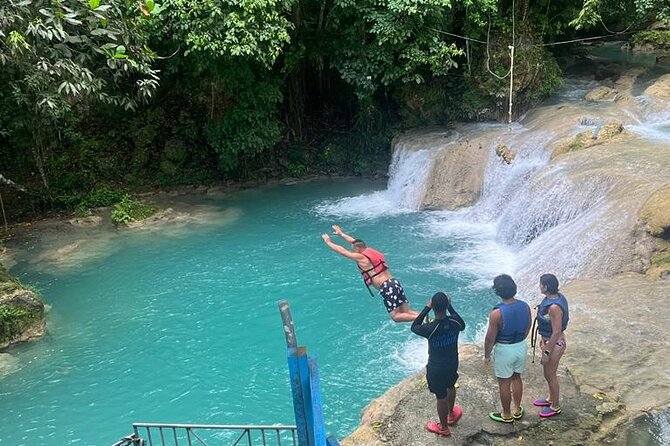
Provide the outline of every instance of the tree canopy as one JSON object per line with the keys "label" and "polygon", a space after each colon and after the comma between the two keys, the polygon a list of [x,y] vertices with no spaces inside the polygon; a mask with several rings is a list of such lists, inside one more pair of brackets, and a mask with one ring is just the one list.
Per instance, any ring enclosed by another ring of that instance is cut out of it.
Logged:
{"label": "tree canopy", "polygon": [[532,106],[559,86],[561,75],[556,59],[558,41],[610,36],[622,39],[657,22],[670,24],[670,5],[663,0],[572,0],[565,2],[515,0],[221,0],[7,0],[0,5],[0,106],[0,147],[3,159],[0,176],[25,185],[52,206],[72,206],[101,184],[123,189],[155,185],[334,171],[362,173],[375,171],[375,160],[387,157],[390,134],[409,125],[444,124],[457,119],[503,119],[509,86],[505,76],[510,68],[509,45],[515,45],[515,70],[528,75],[516,77],[513,87],[520,112]]}

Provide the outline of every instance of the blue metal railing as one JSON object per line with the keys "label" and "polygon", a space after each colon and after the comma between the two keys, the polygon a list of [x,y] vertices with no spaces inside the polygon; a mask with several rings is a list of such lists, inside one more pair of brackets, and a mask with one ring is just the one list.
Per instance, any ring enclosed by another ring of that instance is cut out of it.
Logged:
{"label": "blue metal railing", "polygon": [[297,446],[296,427],[280,425],[274,426],[250,425],[219,425],[197,424],[137,423],[133,423],[134,434],[119,441],[113,446],[218,446],[222,445],[237,446]]}

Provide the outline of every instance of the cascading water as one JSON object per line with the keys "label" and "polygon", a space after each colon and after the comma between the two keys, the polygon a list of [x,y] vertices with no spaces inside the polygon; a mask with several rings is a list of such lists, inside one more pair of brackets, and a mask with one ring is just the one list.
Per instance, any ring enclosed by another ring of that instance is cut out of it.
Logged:
{"label": "cascading water", "polygon": [[593,178],[578,184],[561,175],[561,168],[544,170],[537,174],[516,196],[505,208],[498,225],[498,237],[505,243],[517,248],[524,248],[553,227],[564,225],[586,214],[588,210],[598,205],[611,187],[611,182],[606,179]]}
{"label": "cascading water", "polygon": [[[333,213],[363,212],[370,217],[401,211],[412,212],[420,206],[435,156],[439,151],[450,150],[452,142],[460,142],[487,135],[482,147],[488,154],[480,198],[473,206],[453,211],[431,212],[421,226],[427,237],[458,239],[456,251],[446,258],[437,260],[435,267],[453,273],[475,274],[481,278],[480,286],[495,274],[507,272],[518,276],[522,291],[536,293],[537,276],[545,272],[553,272],[563,281],[584,277],[601,277],[632,268],[630,259],[616,257],[618,234],[630,232],[632,217],[619,209],[622,194],[634,195],[642,188],[625,174],[627,166],[618,164],[617,154],[611,155],[612,163],[592,166],[584,156],[584,171],[578,171],[558,160],[549,163],[551,151],[561,139],[591,130],[596,138],[601,125],[616,119],[651,147],[670,140],[670,102],[642,95],[620,102],[590,103],[583,100],[585,92],[595,87],[594,80],[568,80],[566,89],[524,122],[511,126],[474,124],[461,127],[451,140],[436,147],[432,143],[437,135],[433,132],[416,133],[400,138],[395,148],[387,190],[377,193],[386,200],[384,206],[375,206],[375,200],[350,198],[334,204],[341,209],[328,209]],[[504,163],[495,154],[496,147],[503,143],[516,154],[511,164]],[[426,147],[421,147],[419,140],[427,141]],[[613,165],[618,171],[605,171]]]}
{"label": "cascading water", "polygon": [[[401,143],[394,152],[389,170],[389,179],[387,189],[369,194],[341,199],[336,201],[323,203],[315,208],[316,212],[325,215],[334,215],[368,219],[374,218],[384,215],[397,215],[416,211],[425,192],[426,176],[418,173],[428,172],[432,164],[434,155],[441,147],[437,145],[428,146],[417,149],[409,144],[405,145]],[[442,132],[440,143],[455,140],[455,136],[449,132]]]}

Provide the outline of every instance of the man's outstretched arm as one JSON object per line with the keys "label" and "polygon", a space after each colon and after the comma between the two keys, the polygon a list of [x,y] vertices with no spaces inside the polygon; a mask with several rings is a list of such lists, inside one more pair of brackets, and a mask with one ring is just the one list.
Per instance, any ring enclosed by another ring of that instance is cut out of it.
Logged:
{"label": "man's outstretched arm", "polygon": [[333,230],[335,235],[339,235],[341,237],[347,242],[351,244],[354,242],[355,238],[349,235],[344,233],[339,225],[332,225]]}
{"label": "man's outstretched arm", "polygon": [[330,249],[343,256],[352,260],[357,261],[361,260],[365,257],[361,254],[355,253],[350,251],[339,245],[333,242],[328,234],[324,233],[322,236],[322,238],[326,244]]}

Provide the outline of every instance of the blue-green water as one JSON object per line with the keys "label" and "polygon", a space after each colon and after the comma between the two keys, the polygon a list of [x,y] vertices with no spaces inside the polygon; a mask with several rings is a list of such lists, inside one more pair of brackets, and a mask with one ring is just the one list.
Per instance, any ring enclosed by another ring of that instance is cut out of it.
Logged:
{"label": "blue-green water", "polygon": [[[362,407],[425,363],[425,344],[411,334],[408,324],[395,324],[389,319],[378,297],[370,298],[353,263],[328,250],[319,236],[334,222],[386,253],[393,274],[403,282],[413,307],[419,309],[434,292],[442,289],[454,295],[455,305],[469,324],[461,340],[474,340],[495,298],[487,291],[489,278],[471,272],[446,269],[452,254],[467,240],[442,236],[435,229],[440,213],[391,211],[365,216],[366,202],[378,200],[375,194],[339,204],[335,200],[385,189],[385,184],[356,181],[324,181],[244,191],[224,198],[201,196],[187,198],[222,212],[209,224],[193,225],[177,233],[124,231],[106,245],[107,254],[70,269],[48,271],[24,260],[11,270],[27,283],[37,283],[50,307],[47,336],[38,342],[22,345],[10,351],[18,360],[20,369],[0,380],[0,445],[107,445],[130,432],[133,421],[238,424],[293,424],[284,338],[276,302],[289,299],[296,324],[299,343],[318,357],[328,432],[343,438],[358,425]],[[486,268],[496,268],[496,258],[487,260]],[[32,258],[39,254],[40,246],[32,247]]]}

